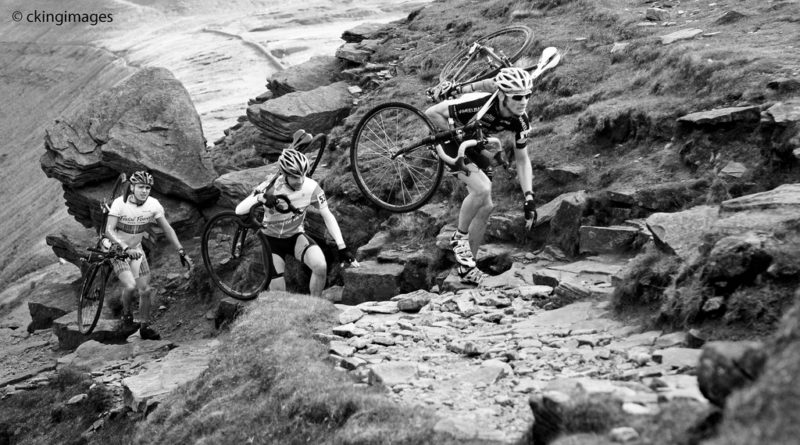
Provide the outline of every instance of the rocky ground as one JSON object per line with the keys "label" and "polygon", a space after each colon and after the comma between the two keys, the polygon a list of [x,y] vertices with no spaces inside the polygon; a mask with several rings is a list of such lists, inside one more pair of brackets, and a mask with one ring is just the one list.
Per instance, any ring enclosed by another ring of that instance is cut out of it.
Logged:
{"label": "rocky ground", "polygon": [[[357,385],[383,385],[392,399],[411,406],[419,404],[435,408],[442,418],[436,428],[459,437],[511,443],[517,441],[530,424],[533,416],[528,397],[550,391],[610,394],[623,401],[626,412],[643,416],[659,414],[659,404],[679,397],[702,405],[708,403],[699,391],[694,371],[701,350],[686,347],[691,339],[685,332],[642,331],[614,317],[609,309],[612,277],[627,263],[629,256],[601,255],[573,263],[518,253],[511,269],[486,281],[479,289],[463,288],[452,275],[442,283],[441,294],[420,290],[384,301],[347,305],[337,304],[342,325],[318,334],[318,340],[329,342],[332,361],[344,372],[349,372]],[[78,347],[69,331],[75,315],[71,313],[56,320],[53,328],[37,330],[30,334],[24,328],[25,314],[20,314],[17,329],[3,328],[9,350],[19,350],[14,370],[4,365],[3,398],[47,384],[58,366],[80,366],[90,370],[96,383],[110,389],[117,397],[116,407],[100,415],[99,421],[120,412],[143,413],[174,387],[195,377],[206,367],[217,339],[175,341],[168,333],[163,341],[142,341],[136,333],[121,344],[106,344],[82,338]],[[555,292],[561,283],[570,283],[584,294],[581,300],[555,308],[553,302],[561,300]],[[206,327],[213,323],[202,314],[180,319],[180,331]],[[92,336],[107,342],[117,323],[102,321]],[[171,315],[161,315],[156,325],[164,332],[177,322]],[[240,303],[225,299],[220,311]],[[551,286],[537,284],[549,276]],[[336,287],[325,294],[333,299]]]}

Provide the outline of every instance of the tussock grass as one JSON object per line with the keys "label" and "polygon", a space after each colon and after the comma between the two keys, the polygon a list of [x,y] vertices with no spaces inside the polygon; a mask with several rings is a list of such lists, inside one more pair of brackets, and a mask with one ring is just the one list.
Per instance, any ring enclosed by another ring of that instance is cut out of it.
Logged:
{"label": "tussock grass", "polygon": [[651,245],[647,247],[643,253],[637,256],[627,265],[623,275],[623,283],[616,288],[612,296],[612,303],[615,308],[620,309],[635,306],[653,306],[661,303],[664,298],[664,292],[672,280],[673,275],[677,273],[681,261],[675,256],[664,254]]}
{"label": "tussock grass", "polygon": [[314,332],[327,332],[335,323],[335,309],[330,302],[302,295],[276,292],[262,295],[236,323],[207,371],[194,383],[181,389],[156,409],[137,434],[136,443],[282,443],[339,443],[343,444],[404,443],[448,443],[448,439],[432,433],[435,417],[424,409],[401,407],[387,400],[377,388],[355,388],[347,375],[338,371],[327,360],[327,346],[310,338]]}

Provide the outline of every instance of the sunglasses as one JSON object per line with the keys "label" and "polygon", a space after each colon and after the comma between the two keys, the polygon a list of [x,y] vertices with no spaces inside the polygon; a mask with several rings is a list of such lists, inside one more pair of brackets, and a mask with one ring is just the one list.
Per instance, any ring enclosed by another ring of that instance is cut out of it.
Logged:
{"label": "sunglasses", "polygon": [[532,95],[532,93],[528,93],[523,95],[521,94],[508,96],[513,100],[516,101],[521,101],[524,99],[529,99]]}

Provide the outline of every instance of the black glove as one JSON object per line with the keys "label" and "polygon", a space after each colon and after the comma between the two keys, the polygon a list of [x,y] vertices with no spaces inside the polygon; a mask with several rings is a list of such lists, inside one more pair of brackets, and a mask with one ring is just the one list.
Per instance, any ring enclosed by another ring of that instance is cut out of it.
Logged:
{"label": "black glove", "polygon": [[355,260],[355,259],[351,252],[345,247],[346,248],[339,249],[338,254],[339,252],[339,259],[341,263],[343,263],[352,264]]}
{"label": "black glove", "polygon": [[275,196],[270,190],[266,191],[262,194],[262,199],[264,206],[271,208],[275,207],[277,201]]}
{"label": "black glove", "polygon": [[526,229],[530,230],[531,227],[535,224],[538,217],[534,201],[531,199],[525,201],[523,207],[526,224]]}
{"label": "black glove", "polygon": [[194,268],[194,264],[192,259],[185,253],[184,249],[181,249],[178,251],[181,263],[182,266],[187,268],[187,269],[191,270]]}
{"label": "black glove", "polygon": [[507,169],[509,168],[509,163],[506,157],[505,151],[501,149],[495,153],[493,157],[494,161],[496,164],[494,165],[500,165]]}

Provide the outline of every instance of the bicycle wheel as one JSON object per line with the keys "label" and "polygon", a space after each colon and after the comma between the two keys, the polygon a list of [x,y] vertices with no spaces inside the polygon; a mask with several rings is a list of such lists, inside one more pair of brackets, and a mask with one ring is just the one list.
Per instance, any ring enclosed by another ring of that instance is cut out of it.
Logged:
{"label": "bicycle wheel", "polygon": [[308,157],[311,166],[306,176],[311,178],[322,158],[324,150],[327,144],[327,135],[320,133],[313,137],[313,140],[300,150]]}
{"label": "bicycle wheel", "polygon": [[517,60],[529,49],[533,41],[533,32],[528,26],[518,25],[501,29],[485,36],[481,37],[474,42],[480,45],[489,48],[498,56],[507,58],[507,62],[503,60],[497,60],[485,51],[480,50],[470,54],[471,45],[463,49],[447,62],[440,73],[440,82],[448,81],[457,84],[469,83],[494,76],[502,68],[511,66]]}
{"label": "bicycle wheel", "polygon": [[226,294],[240,300],[249,300],[254,298],[269,285],[271,278],[269,273],[271,257],[271,250],[267,241],[257,230],[251,227],[239,216],[232,212],[223,212],[211,218],[204,227],[201,248],[204,264],[216,286]]}
{"label": "bicycle wheel", "polygon": [[102,215],[101,224],[97,232],[100,237],[104,233],[110,207],[113,202],[117,197],[122,196],[125,190],[127,177],[124,173],[120,173],[117,177],[111,189],[109,196],[103,200],[101,207]]}
{"label": "bicycle wheel", "polygon": [[84,279],[78,303],[77,321],[79,332],[85,335],[90,334],[96,326],[101,313],[110,266],[94,264],[88,269]]}
{"label": "bicycle wheel", "polygon": [[436,191],[442,179],[445,164],[438,156],[433,145],[421,146],[400,156],[393,156],[399,149],[434,133],[434,126],[426,115],[413,106],[404,103],[390,102],[378,106],[368,111],[356,127],[351,144],[351,164],[356,184],[366,197],[381,208],[394,212],[405,212],[417,209],[426,203]]}

